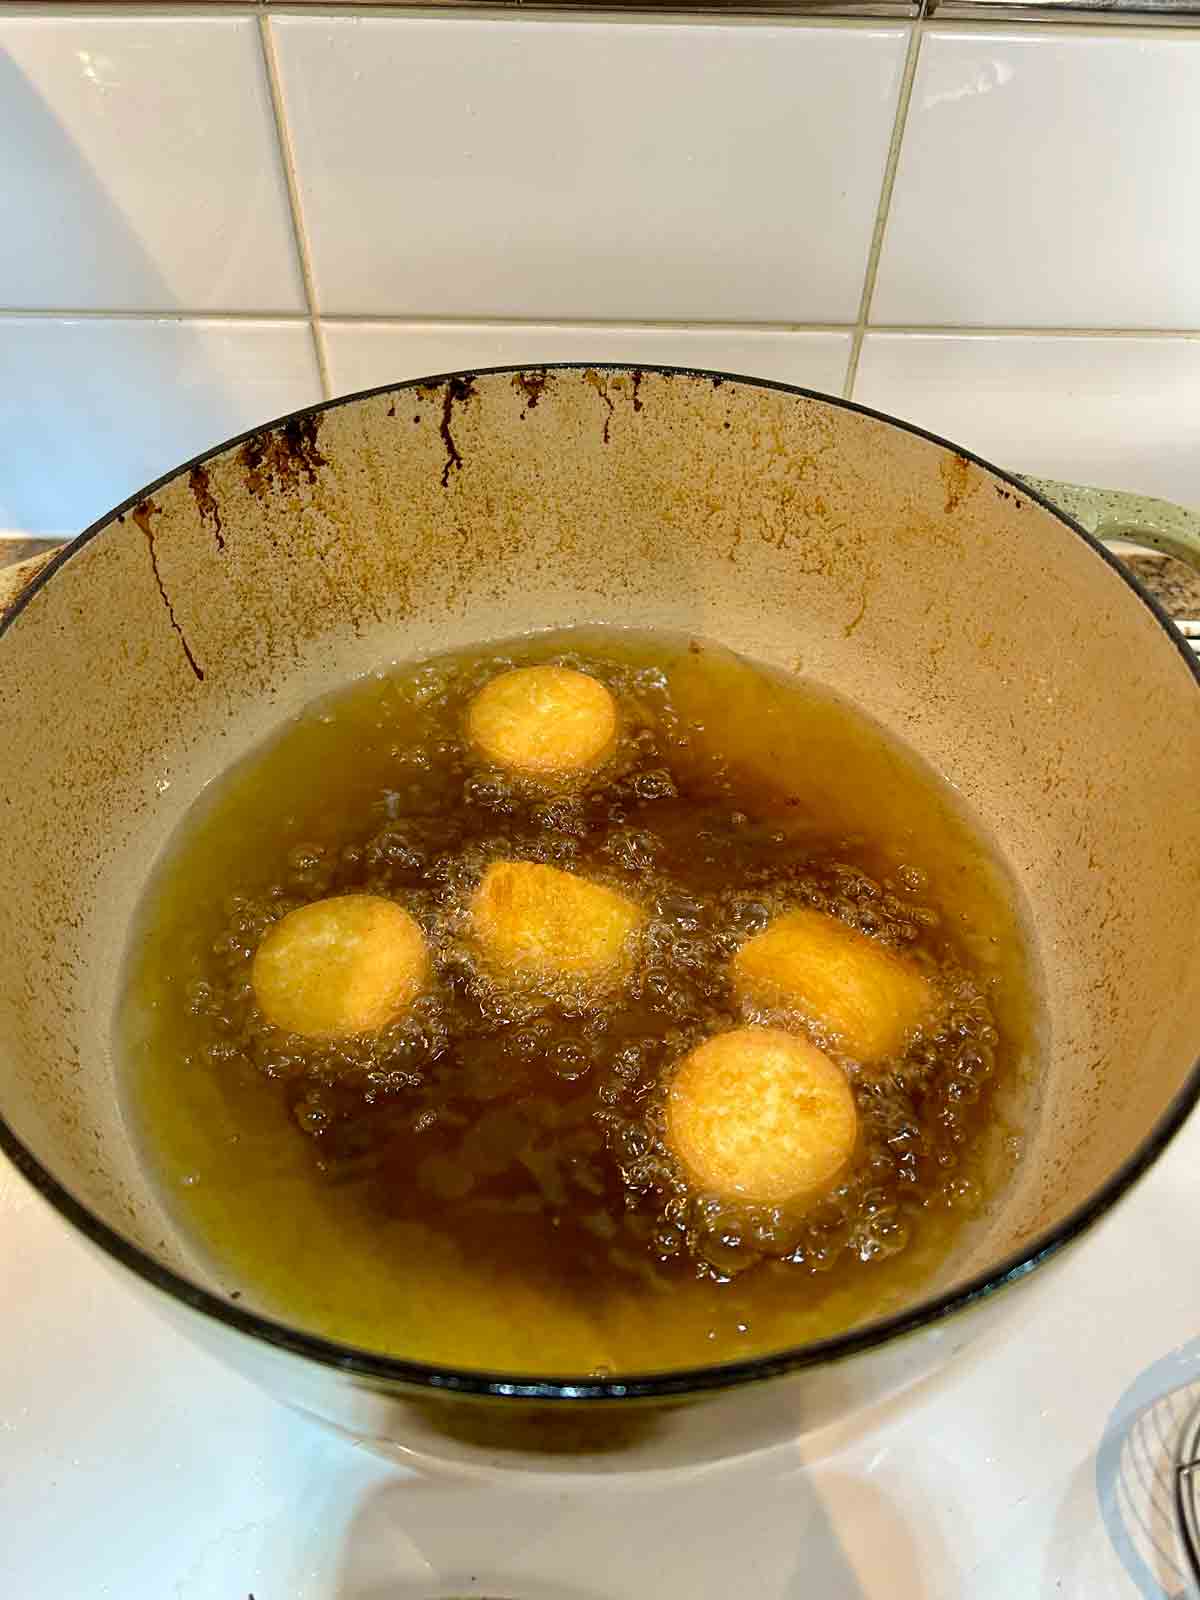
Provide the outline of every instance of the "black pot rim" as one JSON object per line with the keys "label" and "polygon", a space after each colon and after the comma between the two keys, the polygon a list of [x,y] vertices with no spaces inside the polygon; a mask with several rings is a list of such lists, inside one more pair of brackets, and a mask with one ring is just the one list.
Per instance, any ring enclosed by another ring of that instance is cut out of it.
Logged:
{"label": "black pot rim", "polygon": [[[371,1384],[505,1400],[556,1402],[650,1400],[694,1396],[739,1387],[849,1358],[939,1323],[1022,1278],[1088,1231],[1158,1159],[1200,1098],[1200,1057],[1148,1136],[1082,1205],[1027,1245],[959,1286],[889,1317],[855,1327],[848,1332],[746,1361],[601,1379],[589,1376],[520,1376],[431,1365],[383,1355],[298,1330],[212,1292],[166,1266],[91,1212],[36,1158],[0,1112],[0,1148],[58,1214],[108,1256],[168,1298],[236,1332]],[[1082,526],[1021,479],[932,432],[857,403],[786,383],[699,368],[578,361],[503,365],[384,384],[294,411],[212,447],[153,481],[103,516],[52,557],[0,618],[0,640],[29,601],[65,563],[120,516],[186,471],[273,429],[376,396],[483,377],[563,371],[678,377],[787,393],[880,421],[930,442],[986,470],[1020,497],[1042,506],[1090,547],[1121,579],[1153,616],[1184,660],[1199,690],[1200,663],[1163,609],[1124,566]]]}

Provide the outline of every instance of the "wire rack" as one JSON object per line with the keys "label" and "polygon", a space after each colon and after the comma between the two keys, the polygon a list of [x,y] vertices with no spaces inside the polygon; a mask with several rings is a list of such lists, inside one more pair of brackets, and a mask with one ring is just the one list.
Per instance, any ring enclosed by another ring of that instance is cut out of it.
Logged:
{"label": "wire rack", "polygon": [[1181,1544],[1196,1592],[1200,1594],[1200,1404],[1190,1414],[1181,1431],[1177,1451],[1175,1470],[1175,1494]]}

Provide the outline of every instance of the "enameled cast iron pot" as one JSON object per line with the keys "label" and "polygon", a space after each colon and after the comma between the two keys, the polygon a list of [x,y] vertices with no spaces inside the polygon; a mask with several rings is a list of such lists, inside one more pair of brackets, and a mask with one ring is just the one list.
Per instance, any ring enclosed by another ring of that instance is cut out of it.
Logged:
{"label": "enameled cast iron pot", "polygon": [[[914,429],[838,401],[781,386],[689,371],[573,366],[440,377],[319,406],[232,443],[161,480],[88,530],[32,579],[0,620],[0,801],[0,1143],[42,1196],[191,1335],[289,1401],[365,1440],[463,1462],[614,1468],[667,1465],[741,1452],[819,1425],[932,1371],[1012,1298],[998,1292],[1080,1236],[1153,1163],[1200,1093],[1200,681],[1195,660],[1152,603],[1093,539],[1029,485]],[[840,689],[929,760],[986,820],[1026,898],[1046,988],[1050,1032],[1040,1119],[1015,1183],[946,1275],[904,1313],[821,1344],[736,1366],[607,1381],[436,1370],[337,1346],[231,1300],[192,1257],[137,1162],[121,1114],[109,1034],[126,932],[151,865],[201,786],[311,697],[383,660],[585,620],[686,630]],[[1129,533],[1197,559],[1196,524],[1162,506],[1137,518],[1081,496],[1073,508],[1104,533]],[[1007,1337],[1036,1337],[1036,1297],[1025,1292]]]}

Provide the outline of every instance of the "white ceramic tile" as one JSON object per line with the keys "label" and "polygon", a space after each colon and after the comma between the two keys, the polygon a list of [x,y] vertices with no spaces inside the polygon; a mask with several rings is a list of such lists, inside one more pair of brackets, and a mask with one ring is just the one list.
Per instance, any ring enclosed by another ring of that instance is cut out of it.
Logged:
{"label": "white ceramic tile", "polygon": [[850,332],[779,332],[742,329],[601,328],[555,325],[470,325],[325,322],[324,327],[332,385],[335,393],[345,393],[388,383],[450,371],[520,363],[532,365],[562,361],[620,362],[687,366],[767,378],[840,395],[850,347]]}
{"label": "white ceramic tile", "polygon": [[907,38],[905,27],[842,27],[340,16],[274,19],[287,107],[321,313],[563,319],[841,322],[856,316]]}
{"label": "white ceramic tile", "polygon": [[903,324],[1159,328],[1200,327],[1200,37],[1181,33],[969,31],[931,31],[922,44],[872,310],[875,322]]}
{"label": "white ceramic tile", "polygon": [[26,17],[0,14],[0,306],[9,309],[181,311],[303,311],[303,293],[258,34],[252,18]]}
{"label": "white ceramic tile", "polygon": [[0,527],[40,534],[74,534],[144,485],[206,448],[290,410],[318,401],[321,396],[309,324],[100,318],[74,319],[0,317],[0,439]]}
{"label": "white ceramic tile", "polygon": [[973,450],[1006,469],[1158,495],[1200,507],[1200,339],[899,335],[871,334],[865,339],[853,398],[916,423]]}

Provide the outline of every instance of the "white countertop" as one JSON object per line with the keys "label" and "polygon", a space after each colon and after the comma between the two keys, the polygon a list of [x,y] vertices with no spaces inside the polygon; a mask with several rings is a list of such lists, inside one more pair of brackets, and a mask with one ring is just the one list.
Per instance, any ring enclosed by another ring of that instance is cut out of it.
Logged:
{"label": "white countertop", "polygon": [[1116,1600],[1179,1595],[1179,1573],[1153,1553],[1153,1537],[1170,1550],[1172,1531],[1153,1520],[1162,1418],[1180,1412],[1189,1389],[1200,1400],[1200,1276],[1195,1269],[1195,1218],[1200,1187],[1200,1119],[1194,1116],[1153,1171],[1044,1284],[1032,1279],[1002,1331],[902,1402],[783,1451],[731,1466],[654,1480],[499,1482],[422,1478],[390,1466],[292,1414],[184,1343],[63,1225],[6,1164],[0,1171],[0,1441],[0,1595],[28,1600],[424,1600],[470,1594],[532,1600],[1026,1600]]}

